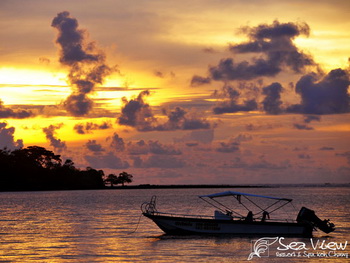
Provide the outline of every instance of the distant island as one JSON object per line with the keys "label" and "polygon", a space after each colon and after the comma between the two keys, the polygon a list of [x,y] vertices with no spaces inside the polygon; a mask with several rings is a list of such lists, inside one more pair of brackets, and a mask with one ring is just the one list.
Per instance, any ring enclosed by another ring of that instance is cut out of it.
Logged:
{"label": "distant island", "polygon": [[103,170],[98,170],[88,167],[83,170],[76,168],[73,161],[68,158],[63,164],[60,156],[42,147],[36,146],[28,146],[30,147],[18,149],[11,151],[5,148],[0,151],[0,191],[26,191],[49,190],[62,190],[85,189],[105,189],[104,174]]}
{"label": "distant island", "polygon": [[91,167],[84,169],[75,168],[73,160],[68,159],[63,163],[60,155],[57,155],[51,151],[39,146],[28,146],[30,147],[17,149],[12,151],[5,148],[0,150],[0,191],[30,191],[53,190],[72,190],[95,189],[103,189],[107,188],[106,184],[110,184],[111,188],[121,183],[122,187],[133,181],[133,176],[125,171],[121,172],[118,176],[114,174],[105,175],[103,170],[97,170]]}
{"label": "distant island", "polygon": [[270,188],[274,186],[246,185],[242,185],[222,184],[179,184],[173,185],[175,184],[167,185],[161,185],[145,184],[141,184],[139,185],[131,185],[123,187],[119,187],[117,186],[114,188],[119,189],[184,189],[205,188]]}

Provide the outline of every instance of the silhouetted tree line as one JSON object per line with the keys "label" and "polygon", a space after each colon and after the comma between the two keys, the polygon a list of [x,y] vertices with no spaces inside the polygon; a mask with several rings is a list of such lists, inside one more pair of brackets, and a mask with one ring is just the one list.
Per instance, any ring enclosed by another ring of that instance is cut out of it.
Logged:
{"label": "silhouetted tree line", "polygon": [[84,170],[79,169],[75,167],[73,161],[68,159],[63,164],[60,156],[42,147],[36,146],[28,146],[30,147],[18,149],[11,151],[5,148],[0,151],[0,191],[36,190],[61,190],[84,189],[105,189],[104,174],[103,170],[98,170],[88,167]]}
{"label": "silhouetted tree line", "polygon": [[110,183],[110,187],[113,188],[113,185],[116,184],[122,184],[123,187],[125,183],[131,183],[133,181],[133,177],[132,175],[127,173],[128,172],[123,171],[117,176],[114,174],[109,174],[105,180],[105,182],[106,182]]}

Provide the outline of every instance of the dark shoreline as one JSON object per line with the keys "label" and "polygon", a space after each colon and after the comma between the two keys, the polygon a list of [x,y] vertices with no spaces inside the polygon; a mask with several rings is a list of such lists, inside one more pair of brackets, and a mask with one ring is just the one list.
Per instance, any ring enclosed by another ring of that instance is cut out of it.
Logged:
{"label": "dark shoreline", "polygon": [[275,186],[271,186],[265,185],[267,186],[247,185],[159,185],[143,184],[141,185],[135,185],[121,186],[107,187],[107,189],[158,189],[187,189],[206,188],[272,188]]}
{"label": "dark shoreline", "polygon": [[254,188],[286,188],[290,187],[295,188],[305,188],[320,187],[324,188],[331,187],[350,187],[350,183],[346,184],[277,184],[255,185],[235,185],[225,184],[217,185],[213,184],[191,185],[184,184],[178,185],[164,185],[142,184],[138,185],[112,186],[114,187],[107,186],[100,188],[50,188],[46,189],[44,188],[22,189],[1,189],[0,192],[26,192],[49,191],[64,191],[87,190],[132,190],[155,189],[212,189],[216,188],[221,189],[247,188],[245,189]]}
{"label": "dark shoreline", "polygon": [[117,186],[113,186],[112,188],[107,186],[106,189],[112,189],[110,190],[118,189],[122,190],[133,189],[185,189],[214,188],[272,188],[295,187],[350,187],[350,186],[349,182],[348,184],[277,184],[255,185],[231,185],[229,184],[215,185],[210,184],[206,185],[184,185],[186,184],[180,185],[161,185],[145,184],[137,185]]}

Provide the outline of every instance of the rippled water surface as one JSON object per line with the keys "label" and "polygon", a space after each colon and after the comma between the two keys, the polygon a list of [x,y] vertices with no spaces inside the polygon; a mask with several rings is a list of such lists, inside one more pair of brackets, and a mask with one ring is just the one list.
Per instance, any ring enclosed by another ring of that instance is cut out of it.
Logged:
{"label": "rippled water surface", "polygon": [[[258,238],[244,237],[214,237],[192,236],[181,237],[164,235],[149,219],[141,216],[140,205],[145,201],[149,201],[152,195],[158,195],[158,211],[198,214],[212,214],[213,210],[196,196],[200,195],[224,191],[228,189],[176,189],[134,190],[61,191],[43,192],[28,192],[0,193],[0,262],[160,262],[246,262],[251,250],[252,242]],[[233,189],[238,191],[264,195],[292,198],[296,214],[302,205],[313,209],[321,219],[330,218],[336,225],[336,231],[327,235],[319,231],[313,237],[313,242],[338,243],[350,242],[350,188],[340,187],[315,187],[289,188]],[[293,256],[282,258],[282,262],[317,262],[321,261],[332,262],[350,262],[348,257],[324,257],[320,254]],[[253,262],[281,262],[281,257],[276,257],[276,248],[271,248],[269,257],[253,258]],[[283,243],[300,242],[310,247],[310,239],[302,238],[286,238]],[[350,243],[345,250],[337,250],[335,252],[350,253]]]}

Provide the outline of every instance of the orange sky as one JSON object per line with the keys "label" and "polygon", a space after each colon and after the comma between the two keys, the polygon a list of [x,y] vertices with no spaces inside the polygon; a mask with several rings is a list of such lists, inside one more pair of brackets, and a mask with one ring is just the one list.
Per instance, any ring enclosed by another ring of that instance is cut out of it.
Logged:
{"label": "orange sky", "polygon": [[12,0],[0,2],[0,147],[14,148],[35,145],[44,146],[65,158],[72,158],[78,167],[91,167],[115,173],[126,170],[134,174],[135,183],[182,183],[350,183],[350,143],[349,46],[350,36],[349,1],[271,1],[143,1],[64,1],[54,2],[41,0],[27,1]]}

